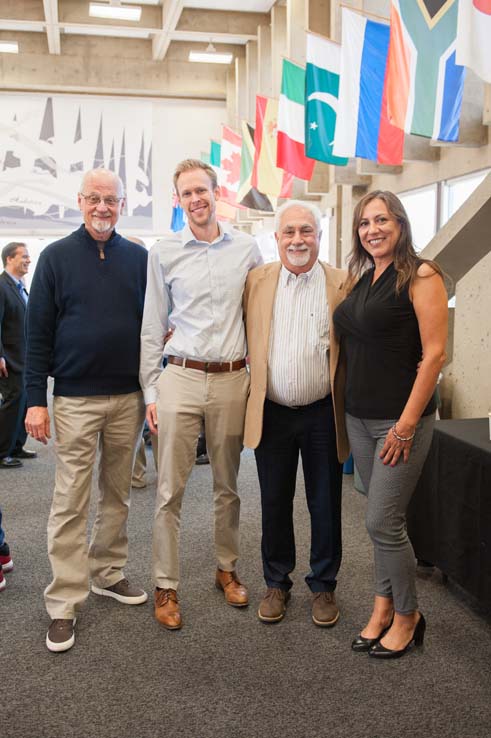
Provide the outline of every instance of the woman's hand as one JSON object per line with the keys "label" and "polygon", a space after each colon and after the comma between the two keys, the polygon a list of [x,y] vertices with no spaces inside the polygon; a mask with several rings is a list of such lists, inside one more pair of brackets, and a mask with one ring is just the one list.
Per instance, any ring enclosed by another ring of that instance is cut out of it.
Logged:
{"label": "woman's hand", "polygon": [[[395,466],[402,454],[404,464],[408,461],[414,437],[414,430],[403,428],[406,432],[403,436],[397,422],[388,432],[382,449],[379,456],[385,465]],[[401,440],[404,438],[408,440]]]}

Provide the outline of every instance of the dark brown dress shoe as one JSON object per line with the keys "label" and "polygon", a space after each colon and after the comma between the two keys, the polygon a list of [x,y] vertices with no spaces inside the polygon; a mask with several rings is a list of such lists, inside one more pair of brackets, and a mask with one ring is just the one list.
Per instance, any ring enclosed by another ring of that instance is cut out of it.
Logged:
{"label": "dark brown dress shoe", "polygon": [[331,627],[336,623],[340,615],[336,602],[334,592],[320,592],[318,593],[314,593],[312,607],[312,619],[315,624],[322,627]]}
{"label": "dark brown dress shoe", "polygon": [[231,572],[224,571],[218,568],[216,574],[216,579],[215,581],[216,587],[224,592],[226,603],[235,607],[243,607],[248,605],[248,593],[247,589],[240,581],[235,571]]}
{"label": "dark brown dress shoe", "polygon": [[271,623],[278,622],[283,619],[286,612],[286,606],[290,598],[290,592],[288,591],[277,588],[268,588],[260,604],[258,611],[258,617],[262,622]]}
{"label": "dark brown dress shoe", "polygon": [[182,628],[182,620],[176,591],[172,589],[157,589],[155,591],[155,617],[158,622],[168,629],[174,630]]}

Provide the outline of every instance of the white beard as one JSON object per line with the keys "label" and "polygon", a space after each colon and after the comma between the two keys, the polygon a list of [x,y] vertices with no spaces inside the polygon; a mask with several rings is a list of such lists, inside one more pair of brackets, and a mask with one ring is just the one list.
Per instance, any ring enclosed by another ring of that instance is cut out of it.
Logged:
{"label": "white beard", "polygon": [[94,230],[101,234],[105,233],[112,228],[110,221],[105,220],[101,220],[94,218],[92,221],[92,226]]}
{"label": "white beard", "polygon": [[309,261],[311,257],[311,252],[308,248],[305,250],[294,250],[286,249],[286,255],[287,259],[292,266],[298,267],[302,267],[306,265]]}

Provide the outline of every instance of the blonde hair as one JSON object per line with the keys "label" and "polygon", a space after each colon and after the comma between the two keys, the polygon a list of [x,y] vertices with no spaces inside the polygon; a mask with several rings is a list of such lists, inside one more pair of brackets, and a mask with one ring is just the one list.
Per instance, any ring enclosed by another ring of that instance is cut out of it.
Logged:
{"label": "blonde hair", "polygon": [[211,166],[200,160],[196,159],[185,159],[178,164],[173,175],[173,183],[177,194],[179,194],[177,184],[178,179],[181,174],[185,172],[200,169],[206,172],[210,179],[213,191],[218,187],[217,176],[216,172]]}

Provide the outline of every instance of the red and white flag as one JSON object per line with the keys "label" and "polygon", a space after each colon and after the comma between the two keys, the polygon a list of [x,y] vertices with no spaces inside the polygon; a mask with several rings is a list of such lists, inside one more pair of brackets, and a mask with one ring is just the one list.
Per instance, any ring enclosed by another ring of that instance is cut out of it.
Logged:
{"label": "red and white flag", "polygon": [[242,137],[226,125],[222,125],[222,136],[220,162],[220,168],[218,182],[221,192],[220,196],[222,201],[231,205],[237,208],[237,194],[240,182],[241,153]]}
{"label": "red and white flag", "polygon": [[456,45],[456,58],[457,64],[463,65],[471,69],[482,79],[487,83],[491,83],[491,0],[459,0]]}

